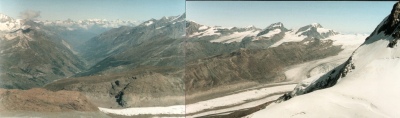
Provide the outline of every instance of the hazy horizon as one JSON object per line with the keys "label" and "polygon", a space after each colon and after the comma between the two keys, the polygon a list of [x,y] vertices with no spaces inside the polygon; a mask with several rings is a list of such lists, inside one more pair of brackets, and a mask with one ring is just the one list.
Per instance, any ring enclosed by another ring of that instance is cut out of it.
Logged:
{"label": "hazy horizon", "polygon": [[117,19],[124,20],[143,21],[148,20],[152,18],[156,19],[161,18],[164,16],[176,16],[185,13],[185,0],[153,0],[149,1],[143,0],[121,0],[117,1],[105,0],[81,0],[58,1],[50,0],[36,0],[32,1],[24,0],[0,0],[0,13],[4,14],[17,19],[22,17],[20,12],[29,11],[39,11],[41,16],[36,19],[41,20],[47,20],[51,21],[72,19],[73,20],[98,19],[117,20]]}

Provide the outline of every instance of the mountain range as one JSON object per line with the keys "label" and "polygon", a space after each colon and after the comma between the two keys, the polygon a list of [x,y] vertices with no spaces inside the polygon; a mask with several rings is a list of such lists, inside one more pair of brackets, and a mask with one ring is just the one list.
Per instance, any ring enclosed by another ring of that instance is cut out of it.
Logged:
{"label": "mountain range", "polygon": [[368,35],[360,34],[343,34],[323,27],[316,22],[297,29],[287,29],[282,22],[274,23],[263,29],[252,26],[243,28],[237,27],[229,27],[207,26],[191,21],[186,21],[186,14],[145,21],[139,24],[129,21],[88,20],[76,21],[69,20],[52,22],[46,21],[35,21],[23,19],[16,19],[0,14],[0,66],[1,88],[7,88],[28,89],[38,87],[43,87],[52,91],[59,91],[64,90],[81,92],[97,107],[112,108],[146,107],[180,105],[193,103],[222,96],[227,93],[258,85],[283,82],[296,82],[300,80],[290,78],[285,75],[284,71],[294,65],[338,55],[350,55],[349,51],[355,50],[354,45]]}
{"label": "mountain range", "polygon": [[262,110],[251,115],[250,117],[296,117],[396,117],[400,114],[395,110],[400,106],[396,100],[400,97],[396,94],[399,90],[398,84],[400,84],[398,79],[399,61],[399,50],[397,41],[399,37],[399,30],[397,27],[400,25],[398,21],[400,5],[397,1],[391,12],[376,28],[352,54],[345,62],[328,72],[317,75],[305,80],[298,84],[294,90],[281,96],[276,104],[269,106]]}

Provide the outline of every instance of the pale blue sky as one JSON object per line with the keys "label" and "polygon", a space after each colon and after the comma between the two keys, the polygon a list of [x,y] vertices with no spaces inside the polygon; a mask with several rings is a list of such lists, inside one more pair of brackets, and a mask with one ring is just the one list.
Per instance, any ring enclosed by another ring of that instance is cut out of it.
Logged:
{"label": "pale blue sky", "polygon": [[227,27],[233,26],[242,27],[253,25],[260,28],[264,28],[273,23],[278,22],[282,22],[286,28],[296,28],[310,24],[315,22],[320,23],[323,27],[332,29],[344,33],[367,33],[372,32],[377,25],[389,14],[395,1],[375,2],[371,2],[363,1],[365,2],[335,1],[187,1],[186,6],[187,19],[192,20],[198,23],[211,26],[215,26],[215,25]]}
{"label": "pale blue sky", "polygon": [[152,18],[158,19],[164,16],[174,16],[182,14],[185,12],[185,0],[0,0],[0,12],[15,18],[18,18],[20,13],[25,10],[33,10],[41,12],[41,17],[38,19],[47,20],[65,20],[69,18],[76,20],[94,18],[107,19],[112,20],[116,19],[131,20],[148,20]]}

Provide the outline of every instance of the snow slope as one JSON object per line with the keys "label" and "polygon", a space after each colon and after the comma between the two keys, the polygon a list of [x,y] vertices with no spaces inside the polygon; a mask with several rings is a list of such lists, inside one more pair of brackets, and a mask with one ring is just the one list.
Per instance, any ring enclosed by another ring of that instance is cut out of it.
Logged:
{"label": "snow slope", "polygon": [[[334,41],[334,45],[341,45],[345,46],[344,48],[350,47],[355,47],[353,50],[361,44],[365,39],[365,38],[369,36],[366,34],[337,34],[320,40],[327,40],[329,39]],[[285,35],[283,39],[270,46],[272,47],[276,47],[280,45],[285,42],[299,42],[306,38],[308,36],[303,35],[299,35],[302,33],[298,33],[294,32],[297,30],[293,30],[291,31],[285,32]]]}
{"label": "snow slope", "polygon": [[252,30],[248,31],[240,32],[235,32],[229,35],[220,37],[220,38],[213,40],[209,41],[212,42],[221,42],[228,43],[235,42],[239,42],[244,38],[248,36],[255,36],[260,32],[257,30]]}
{"label": "snow slope", "polygon": [[[363,117],[370,118],[393,117],[400,117],[400,112],[397,111],[400,109],[400,102],[398,102],[400,98],[400,73],[397,71],[400,70],[400,49],[398,46],[388,47],[388,44],[394,40],[400,38],[392,35],[400,32],[397,30],[390,30],[387,24],[394,23],[390,26],[399,26],[398,22],[392,22],[393,19],[386,17],[371,35],[353,54],[345,65],[337,67],[345,70],[340,73],[338,81],[331,87],[313,91],[310,93],[299,94],[295,91],[304,90],[323,85],[327,82],[332,81],[326,76],[318,77],[319,75],[311,78],[297,86],[291,99],[283,102],[271,105],[247,117],[254,118],[277,117],[283,118],[292,117],[310,118],[331,117]],[[391,16],[397,16],[400,12],[397,11],[400,6],[396,3],[392,12]],[[333,71],[325,74],[329,76],[336,72]],[[352,64],[355,68],[346,68]]]}
{"label": "snow slope", "polygon": [[185,114],[185,105],[175,105],[177,106],[159,107],[145,107],[135,108],[117,109],[113,109],[103,108],[99,107],[99,110],[105,113],[110,113],[115,114],[128,116],[132,116],[146,114],[181,114]]}

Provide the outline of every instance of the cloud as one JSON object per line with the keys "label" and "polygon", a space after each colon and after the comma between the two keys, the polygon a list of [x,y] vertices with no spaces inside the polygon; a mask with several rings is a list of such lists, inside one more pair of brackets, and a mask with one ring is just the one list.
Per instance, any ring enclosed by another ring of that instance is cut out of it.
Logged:
{"label": "cloud", "polygon": [[26,10],[22,12],[20,12],[20,17],[25,20],[30,20],[40,17],[40,13],[42,12],[38,11],[30,10]]}

